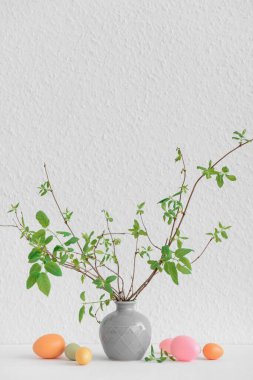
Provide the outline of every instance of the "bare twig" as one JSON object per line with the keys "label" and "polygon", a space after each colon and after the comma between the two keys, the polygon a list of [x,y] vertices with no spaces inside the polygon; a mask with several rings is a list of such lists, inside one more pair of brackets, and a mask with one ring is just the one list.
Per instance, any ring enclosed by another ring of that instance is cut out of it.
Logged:
{"label": "bare twig", "polygon": [[136,260],[138,252],[138,237],[136,240],[136,244],[134,256],[133,265],[133,270],[131,282],[130,288],[126,298],[127,300],[132,291],[133,294],[133,288],[135,275],[136,265]]}
{"label": "bare twig", "polygon": [[18,228],[17,225],[11,225],[5,224],[7,225],[3,224],[0,224],[0,227],[9,227]]}
{"label": "bare twig", "polygon": [[142,284],[131,296],[129,300],[136,300],[136,299],[138,296],[150,282],[153,278],[158,272],[158,271],[156,268],[150,275]]}
{"label": "bare twig", "polygon": [[[60,213],[65,224],[73,236],[76,236],[68,222],[65,218],[60,206],[58,202],[54,193],[54,191],[52,187],[51,182],[49,178],[48,172],[47,170],[46,163],[44,163],[44,168],[49,185],[51,194],[52,194],[54,201]],[[81,252],[82,254],[83,252],[81,246],[79,242],[77,242],[77,244]]]}
{"label": "bare twig", "polygon": [[125,232],[113,232],[109,233],[105,233],[102,235],[106,236],[111,235],[109,236],[114,235],[133,235],[131,233]]}
{"label": "bare twig", "polygon": [[212,242],[214,238],[212,238],[214,237],[210,238],[208,242],[204,248],[198,256],[192,261],[191,260],[191,264],[192,264],[198,260],[203,254],[206,250],[211,242]]}
{"label": "bare twig", "polygon": [[99,306],[96,310],[94,315],[96,320],[99,325],[101,322],[98,318],[97,315],[101,307],[100,308],[100,304]]}
{"label": "bare twig", "polygon": [[161,251],[161,248],[159,247],[155,244],[154,244],[149,235],[145,224],[142,215],[140,215],[140,216],[144,230],[145,230],[147,237],[151,245],[155,248]]}

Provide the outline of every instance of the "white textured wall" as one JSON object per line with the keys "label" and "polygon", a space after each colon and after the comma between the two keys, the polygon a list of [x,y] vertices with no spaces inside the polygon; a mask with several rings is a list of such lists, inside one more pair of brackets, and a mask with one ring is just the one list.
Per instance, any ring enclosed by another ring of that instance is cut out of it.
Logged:
{"label": "white textured wall", "polygon": [[[168,0],[48,1],[0,0],[0,58],[1,62],[0,91],[1,164],[0,169],[0,223],[12,221],[6,213],[11,202],[20,201],[28,220],[35,226],[34,217],[36,211],[41,208],[49,214],[55,227],[59,228],[61,221],[50,198],[39,198],[36,187],[43,181],[43,161],[47,162],[61,204],[75,211],[74,222],[76,231],[101,230],[103,221],[100,209],[107,208],[113,213],[118,230],[130,228],[137,203],[146,199],[146,222],[155,241],[162,244],[166,231],[157,201],[178,188],[180,181],[179,167],[174,165],[175,149],[180,144],[185,154],[190,186],[197,175],[196,164],[205,164],[211,158],[217,158],[234,144],[230,137],[234,130],[247,128],[252,137],[253,66],[252,62],[253,14],[252,1],[176,1]],[[252,222],[253,151],[250,145],[227,160],[227,164],[238,178],[238,182],[228,184],[220,191],[214,182],[203,183],[196,193],[183,232],[191,237],[189,244],[199,252],[206,240],[205,234],[220,220],[233,226],[229,240],[221,245],[213,245],[203,258],[194,266],[193,275],[182,278],[180,286],[176,287],[165,274],[157,277],[139,300],[139,309],[149,316],[153,326],[153,342],[167,336],[186,333],[202,341],[253,343],[252,319],[253,293]],[[42,333],[60,332],[69,340],[92,342],[98,341],[98,325],[88,317],[81,326],[77,320],[81,285],[77,274],[64,272],[64,278],[54,279],[51,295],[48,299],[35,289],[26,292],[25,283],[29,266],[26,259],[29,249],[13,230],[1,229],[0,276],[0,343],[20,343],[31,342]],[[121,255],[125,263],[132,260],[132,251],[123,248]],[[144,274],[140,271],[139,282]]]}

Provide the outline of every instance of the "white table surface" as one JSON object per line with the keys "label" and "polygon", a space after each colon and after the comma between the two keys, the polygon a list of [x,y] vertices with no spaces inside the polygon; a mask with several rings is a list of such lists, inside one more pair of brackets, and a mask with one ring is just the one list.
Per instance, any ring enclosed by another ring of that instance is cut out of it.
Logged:
{"label": "white table surface", "polygon": [[220,360],[214,361],[209,361],[200,356],[197,360],[187,363],[169,361],[161,364],[153,363],[147,363],[143,361],[129,362],[125,362],[111,361],[107,359],[99,346],[89,346],[93,351],[94,357],[92,362],[86,366],[80,366],[75,363],[64,358],[64,354],[60,359],[48,360],[38,358],[34,355],[30,346],[21,346],[7,345],[5,346],[0,346],[0,380],[34,379],[39,380],[76,380],[80,379],[85,380],[115,380],[113,379],[122,380],[128,379],[135,380],[161,379],[178,380],[184,379],[191,380],[220,380],[230,380],[234,379],[239,380],[249,380],[253,379],[253,345],[224,346],[225,354]]}

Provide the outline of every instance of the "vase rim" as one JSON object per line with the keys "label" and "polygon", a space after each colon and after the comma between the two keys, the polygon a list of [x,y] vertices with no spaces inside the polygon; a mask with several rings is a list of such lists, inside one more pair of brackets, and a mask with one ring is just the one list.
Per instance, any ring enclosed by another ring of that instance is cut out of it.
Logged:
{"label": "vase rim", "polygon": [[137,302],[134,300],[132,301],[114,301],[116,305],[117,304],[134,304]]}

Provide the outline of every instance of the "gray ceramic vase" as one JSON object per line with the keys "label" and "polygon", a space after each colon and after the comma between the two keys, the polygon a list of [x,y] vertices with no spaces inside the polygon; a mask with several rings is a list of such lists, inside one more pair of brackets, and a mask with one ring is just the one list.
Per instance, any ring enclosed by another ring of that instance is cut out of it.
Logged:
{"label": "gray ceramic vase", "polygon": [[99,333],[101,342],[105,353],[109,359],[125,361],[136,360],[141,360],[150,344],[151,336],[151,326],[149,320],[143,315],[135,310],[135,302],[121,302],[116,302],[116,311],[109,314],[101,321]]}

